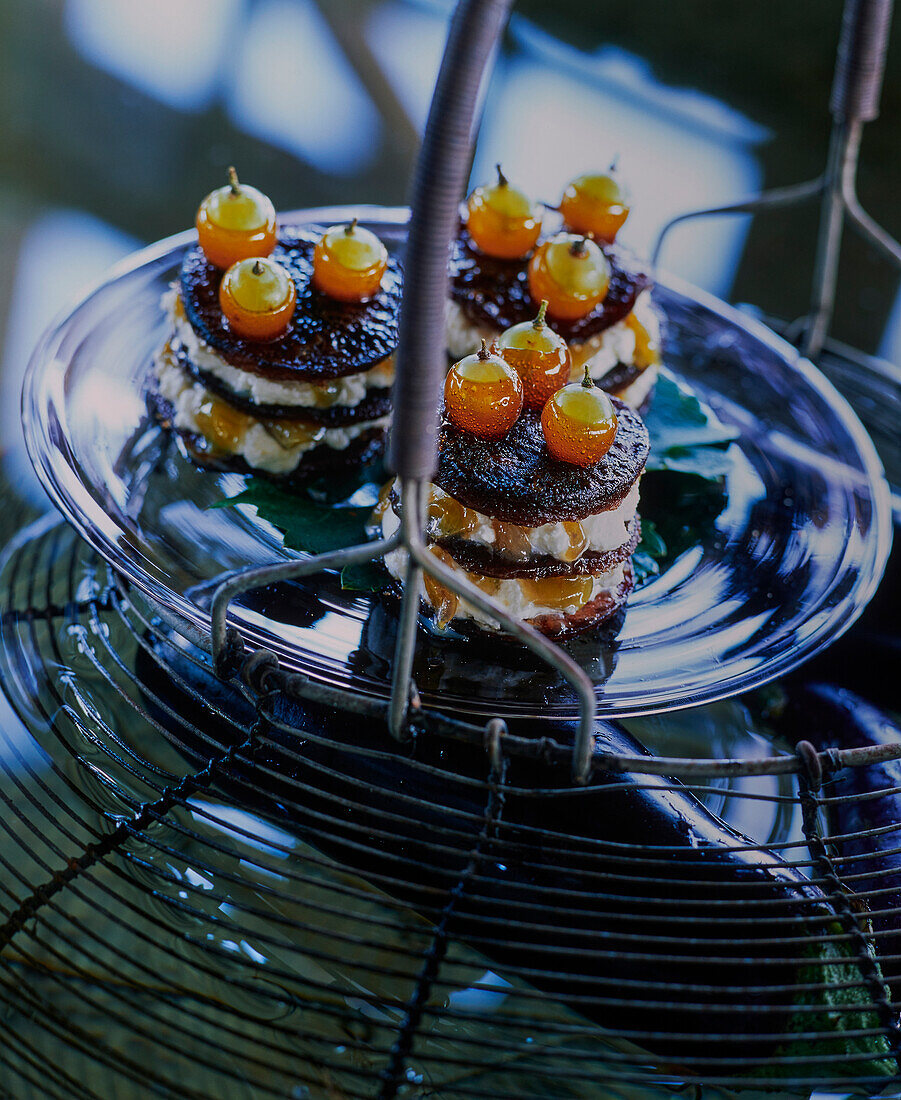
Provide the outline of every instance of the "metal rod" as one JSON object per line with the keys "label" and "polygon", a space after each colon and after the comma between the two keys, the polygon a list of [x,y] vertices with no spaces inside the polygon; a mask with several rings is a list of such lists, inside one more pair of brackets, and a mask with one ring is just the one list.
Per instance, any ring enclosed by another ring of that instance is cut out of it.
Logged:
{"label": "metal rod", "polygon": [[691,211],[675,216],[665,223],[659,232],[652,251],[651,260],[652,266],[657,267],[664,240],[671,230],[679,224],[696,218],[737,213],[753,213],[767,209],[776,209],[802,203],[821,195],[825,186],[825,176],[810,181],[768,190],[748,198],[724,205]]}
{"label": "metal rod", "polygon": [[583,785],[590,778],[595,733],[596,701],[593,684],[584,670],[563,651],[526,622],[513,617],[494,600],[466,579],[461,572],[449,568],[429,551],[418,530],[411,525],[407,532],[409,551],[425,572],[433,576],[446,587],[499,624],[558,671],[574,688],[579,698],[580,716],[573,753],[573,780]]}
{"label": "metal rod", "polygon": [[809,311],[796,327],[803,331],[801,350],[809,358],[817,358],[823,347],[833,317],[842,234],[845,215],[859,232],[891,262],[901,267],[901,246],[863,210],[856,194],[856,179],[863,123],[877,117],[893,0],[846,0],[830,104],[833,121],[827,165],[822,179],[765,192],[753,198],[718,207],[686,212],[668,221],[660,230],[651,257],[656,266],[666,234],[676,225],[695,218],[719,214],[750,213],[797,204],[822,193],[823,199]]}
{"label": "metal rod", "polygon": [[893,0],[846,0],[843,11],[843,16],[830,104],[832,115],[838,121],[870,121],[877,117],[884,73],[884,65],[893,5]]}
{"label": "metal rod", "polygon": [[389,539],[377,541],[331,552],[309,558],[276,563],[265,566],[241,570],[231,574],[216,588],[211,605],[211,649],[215,668],[218,666],[227,644],[227,613],[230,603],[237,595],[272,584],[297,579],[325,570],[342,568],[346,565],[362,563],[387,554],[400,543],[399,534]]}
{"label": "metal rod", "polygon": [[447,293],[449,249],[457,227],[459,205],[469,169],[476,102],[492,49],[499,42],[512,0],[460,0],[453,17],[415,173],[405,265],[404,292],[400,318],[393,424],[389,442],[389,462],[402,479],[430,479],[435,467],[438,402],[445,369],[445,305]]}
{"label": "metal rod", "polygon": [[[400,740],[404,734],[413,684],[412,675],[422,584],[422,570],[413,555],[407,555],[401,611],[393,662],[391,694],[389,708],[389,728],[393,736]],[[418,533],[424,524],[423,483],[415,480],[403,481],[401,490],[404,503],[400,518],[401,539],[404,545],[409,545],[411,538],[410,532]]]}
{"label": "metal rod", "polygon": [[862,129],[862,122],[835,122],[831,136],[812,285],[809,317],[801,347],[802,353],[811,359],[819,355],[833,315],[845,208],[844,195],[847,179],[853,180],[856,172]]}

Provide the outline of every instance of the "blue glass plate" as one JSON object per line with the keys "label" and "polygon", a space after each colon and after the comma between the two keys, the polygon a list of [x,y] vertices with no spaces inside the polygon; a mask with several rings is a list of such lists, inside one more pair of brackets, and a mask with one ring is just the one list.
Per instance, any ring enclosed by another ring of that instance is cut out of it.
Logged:
{"label": "blue glass plate", "polygon": [[[876,590],[892,538],[889,493],[875,449],[849,406],[814,367],[769,330],[701,292],[665,279],[654,292],[666,320],[666,362],[720,419],[737,430],[726,508],[700,541],[631,598],[619,634],[582,637],[568,647],[596,681],[600,712],[608,716],[647,714],[698,704],[747,690],[789,670],[826,645],[850,625]],[[196,470],[147,418],[142,393],[152,354],[167,334],[158,300],[195,236],[187,232],[143,251],[124,264],[44,336],[33,357],[23,396],[23,415],[31,458],[55,505],[117,572],[163,606],[208,630],[208,599],[222,573],[287,557],[278,534],[247,508],[211,509],[209,505],[240,490],[242,478]],[[306,582],[246,595],[234,605],[231,618],[250,644],[263,645],[317,681],[378,697],[387,696],[397,609],[386,597],[343,591],[337,575],[322,575]],[[567,717],[577,712],[572,695],[555,673],[518,645],[434,639],[422,631],[414,670],[424,703],[463,713]],[[405,210],[358,207],[300,211],[283,217],[285,224],[332,223],[356,216],[398,251],[404,243]]]}

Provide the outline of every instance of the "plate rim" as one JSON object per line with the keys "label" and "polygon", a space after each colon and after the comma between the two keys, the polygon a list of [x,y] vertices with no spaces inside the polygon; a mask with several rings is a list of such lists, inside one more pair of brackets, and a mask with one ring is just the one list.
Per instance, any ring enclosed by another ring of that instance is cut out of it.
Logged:
{"label": "plate rim", "polygon": [[[59,312],[37,341],[23,380],[20,406],[27,453],[36,474],[53,505],[115,573],[120,574],[155,604],[182,618],[206,639],[210,632],[210,616],[205,610],[158,579],[120,548],[130,541],[129,531],[109,517],[78,472],[70,447],[54,445],[48,434],[50,408],[56,409],[55,421],[65,430],[64,362],[48,352],[75,314],[97,294],[124,277],[196,242],[196,230],[186,230],[157,241],[123,258]],[[654,283],[707,309],[764,344],[801,375],[815,393],[832,406],[855,445],[872,501],[873,568],[867,578],[859,574],[853,606],[844,608],[842,616],[827,615],[822,626],[797,646],[759,664],[748,681],[735,685],[736,672],[678,701],[669,694],[648,705],[622,706],[605,711],[602,684],[597,697],[598,717],[633,717],[688,709],[742,694],[790,672],[846,632],[867,606],[882,580],[893,541],[891,491],[876,447],[851,405],[811,360],[761,321],[681,278],[656,270]],[[362,219],[401,228],[409,219],[409,207],[350,204],[300,208],[279,214],[278,223],[346,221],[349,210]],[[491,710],[491,700],[471,707],[455,699],[448,707],[457,713],[483,716]],[[360,686],[338,688],[380,700],[383,695]],[[236,623],[250,642],[256,633],[250,622]],[[293,648],[284,638],[281,656],[290,661]],[[560,715],[534,712],[528,716],[559,721]],[[520,712],[498,707],[512,718]],[[295,654],[295,666],[302,667],[302,659]]]}

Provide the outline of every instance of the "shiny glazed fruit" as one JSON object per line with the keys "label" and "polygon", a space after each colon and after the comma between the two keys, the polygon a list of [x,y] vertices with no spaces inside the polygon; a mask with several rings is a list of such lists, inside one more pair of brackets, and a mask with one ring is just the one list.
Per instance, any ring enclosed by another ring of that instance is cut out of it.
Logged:
{"label": "shiny glazed fruit", "polygon": [[[423,572],[423,582],[427,600],[434,610],[434,619],[439,628],[444,629],[455,616],[460,606],[461,599],[438,580]],[[498,578],[484,577],[472,573],[459,570],[450,554],[442,547],[432,544],[428,551],[449,568],[459,571],[471,583],[488,595],[496,595],[500,585]]]}
{"label": "shiny glazed fruit", "polygon": [[523,407],[523,385],[517,373],[500,355],[489,352],[484,340],[481,350],[458,361],[447,374],[444,390],[445,411],[449,420],[457,427],[485,439],[498,439],[504,436],[516,421]]}
{"label": "shiny glazed fruit", "polygon": [[498,181],[495,185],[477,187],[468,198],[466,224],[470,236],[478,248],[487,255],[505,259],[521,259],[535,247],[542,223],[538,209],[524,193],[510,184],[497,165]]}
{"label": "shiny glazed fruit", "polygon": [[567,228],[578,233],[591,234],[604,242],[612,242],[628,216],[630,210],[628,193],[617,177],[615,170],[612,166],[608,174],[587,174],[576,178],[565,188],[560,205],[560,210]]}
{"label": "shiny glazed fruit", "polygon": [[543,244],[536,250],[528,266],[529,291],[536,302],[547,300],[547,315],[562,320],[574,320],[589,314],[605,296],[609,285],[610,271],[607,261],[600,249],[592,240],[572,234],[561,233]]}
{"label": "shiny glazed fruit", "polygon": [[240,184],[234,169],[229,168],[229,184],[212,192],[204,198],[198,209],[195,221],[200,244],[208,260],[218,267],[226,269],[239,260],[251,257],[265,257],[271,253],[276,243],[276,219],[274,207],[269,198],[253,187]]}
{"label": "shiny glazed fruit", "polygon": [[378,293],[388,262],[388,254],[384,245],[374,233],[358,225],[355,218],[350,224],[329,227],[316,245],[313,263],[313,283],[319,291],[335,299],[348,302],[360,302]]}
{"label": "shiny glazed fruit", "polygon": [[526,406],[533,409],[541,409],[553,393],[567,383],[570,376],[572,363],[571,356],[567,343],[545,323],[547,300],[542,300],[539,312],[534,321],[517,324],[503,332],[498,342],[504,359],[516,370],[522,381]]}
{"label": "shiny glazed fruit", "polygon": [[220,307],[231,328],[240,336],[250,339],[271,339],[284,332],[294,312],[296,304],[296,290],[292,278],[281,264],[266,258],[249,258],[233,264],[223,276],[219,290]]}
{"label": "shiny glazed fruit", "polygon": [[579,383],[571,383],[559,390],[550,399],[542,412],[541,423],[548,449],[555,459],[575,465],[587,466],[599,461],[611,447],[616,434],[617,418],[609,397],[593,383],[586,368],[585,379]]}

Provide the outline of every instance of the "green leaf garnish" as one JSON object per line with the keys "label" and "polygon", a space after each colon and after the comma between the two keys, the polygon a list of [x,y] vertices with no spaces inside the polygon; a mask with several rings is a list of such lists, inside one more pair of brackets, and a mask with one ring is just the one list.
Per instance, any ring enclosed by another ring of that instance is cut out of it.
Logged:
{"label": "green leaf garnish", "polygon": [[391,582],[392,578],[381,561],[374,560],[369,562],[344,567],[341,572],[341,585],[343,589],[362,592],[378,592],[384,589]]}
{"label": "green leaf garnish", "polygon": [[318,554],[348,547],[367,541],[365,525],[372,511],[371,506],[351,507],[339,507],[317,503],[298,493],[290,492],[262,479],[252,478],[238,495],[216,503],[215,508],[247,504],[256,507],[259,516],[269,522],[283,533],[286,548],[314,554]]}
{"label": "green leaf garnish", "polygon": [[641,539],[632,556],[632,564],[635,587],[640,587],[659,574],[661,570],[661,562],[666,558],[667,550],[665,543],[652,520],[643,518],[641,522]]}
{"label": "green leaf garnish", "polygon": [[[727,467],[722,467],[714,472],[713,467],[724,455],[724,449],[738,434],[735,430],[722,424],[710,410],[705,409],[694,395],[686,390],[668,374],[660,373],[650,408],[644,419],[650,438],[650,454],[646,470],[672,469],[715,477],[721,476]],[[700,468],[706,461],[712,463],[709,474]],[[707,451],[713,451],[708,459]]]}

